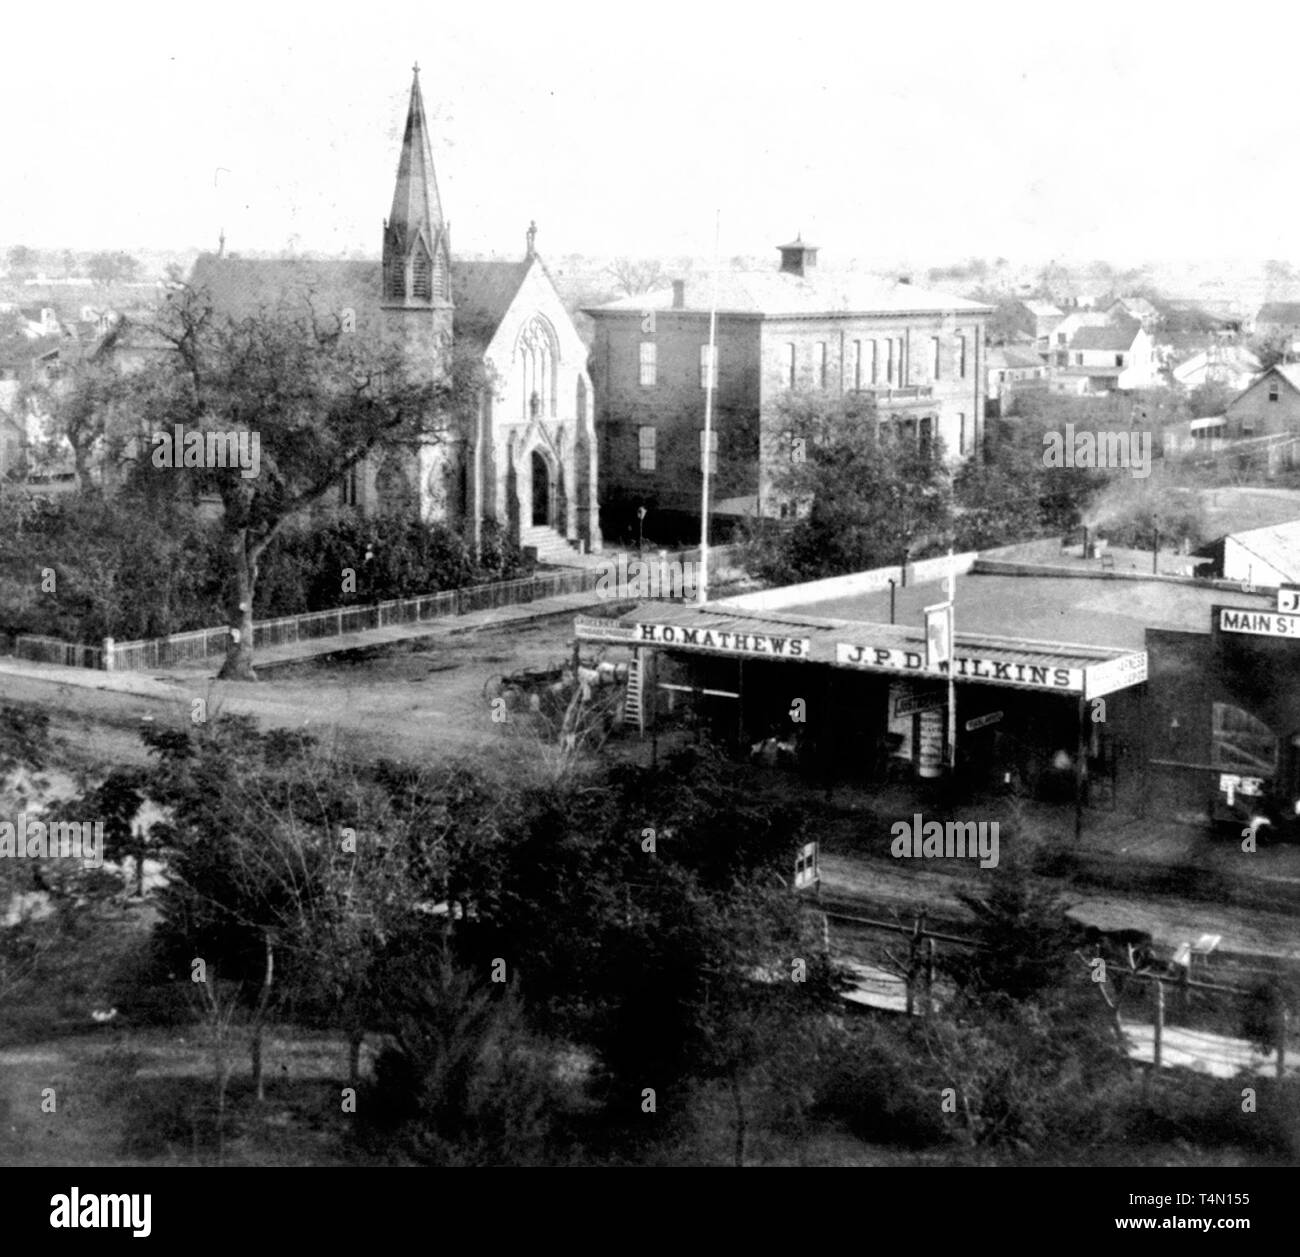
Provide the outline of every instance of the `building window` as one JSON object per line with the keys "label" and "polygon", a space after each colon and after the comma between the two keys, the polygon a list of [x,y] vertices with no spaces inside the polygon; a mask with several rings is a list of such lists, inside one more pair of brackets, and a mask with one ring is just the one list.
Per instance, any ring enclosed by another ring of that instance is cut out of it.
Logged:
{"label": "building window", "polygon": [[895,342],[892,338],[886,342],[886,374],[885,382],[888,386],[892,386],[895,382],[895,355],[894,350]]}
{"label": "building window", "polygon": [[959,334],[957,338],[958,360],[958,369],[960,378],[965,379],[967,372],[967,339],[965,334]]}
{"label": "building window", "polygon": [[712,347],[706,344],[700,347],[699,363],[700,381],[700,388],[711,388],[716,390],[718,381],[717,364],[718,358],[716,345]]}
{"label": "building window", "polygon": [[816,342],[813,347],[813,361],[815,386],[820,389],[825,389],[827,384],[827,359],[825,342]]}
{"label": "building window", "polygon": [[854,391],[860,391],[862,383],[863,352],[862,348],[863,342],[859,340],[854,342],[853,355],[854,353],[853,387]]}
{"label": "building window", "polygon": [[1075,365],[1083,365],[1083,354],[1080,352],[1076,352],[1075,357]]}
{"label": "building window", "polygon": [[1243,437],[1248,436],[1253,436],[1255,432],[1255,423],[1253,418],[1243,418],[1241,425],[1241,433]]}
{"label": "building window", "polygon": [[1278,757],[1278,740],[1269,727],[1248,712],[1229,704],[1214,702],[1212,714],[1211,766],[1216,769],[1248,772],[1271,777],[1276,772]]}
{"label": "building window", "polygon": [[1270,382],[1268,392],[1268,398],[1269,402],[1278,402],[1280,397],[1280,384],[1275,380]]}
{"label": "building window", "polygon": [[354,465],[347,469],[340,484],[340,501],[343,506],[353,507],[357,505],[358,467]]}
{"label": "building window", "polygon": [[[715,474],[717,470],[718,458],[718,433],[716,429],[711,429],[708,433],[708,462],[707,469],[710,474]],[[701,469],[703,472],[705,465],[705,432],[702,428],[699,432]]]}
{"label": "building window", "polygon": [[638,431],[638,466],[640,471],[647,472],[656,470],[656,428],[652,426],[639,426]]}
{"label": "building window", "polygon": [[931,338],[931,378],[936,381],[940,379],[940,338],[936,336]]}
{"label": "building window", "polygon": [[880,382],[879,375],[879,343],[874,340],[869,342],[870,360],[870,384],[875,385]]}
{"label": "building window", "polygon": [[639,347],[639,382],[642,387],[652,387],[656,385],[657,379],[657,365],[656,346],[654,342],[642,341]]}
{"label": "building window", "polygon": [[792,390],[796,388],[797,351],[795,345],[791,343],[786,346],[787,360],[787,374],[788,388]]}
{"label": "building window", "polygon": [[965,454],[967,449],[966,426],[966,414],[960,411],[958,415],[959,425],[959,442],[958,453]]}
{"label": "building window", "polygon": [[1122,352],[1115,355],[1115,366],[1122,368],[1125,364],[1125,356]]}

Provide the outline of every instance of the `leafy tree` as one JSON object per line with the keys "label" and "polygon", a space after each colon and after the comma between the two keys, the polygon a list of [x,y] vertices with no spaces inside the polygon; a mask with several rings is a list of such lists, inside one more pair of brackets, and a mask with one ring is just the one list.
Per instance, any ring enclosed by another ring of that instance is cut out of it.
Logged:
{"label": "leafy tree", "polygon": [[93,282],[102,287],[109,287],[116,283],[130,282],[136,279],[140,270],[140,265],[137,259],[123,252],[96,252],[89,257],[86,264],[86,272]]}
{"label": "leafy tree", "polygon": [[751,563],[763,578],[784,582],[807,580],[908,561],[927,549],[939,549],[952,535],[951,489],[938,438],[927,448],[900,434],[901,429],[879,417],[872,399],[854,394],[834,399],[792,394],[781,403],[773,440],[764,461],[774,468],[771,495],[795,504],[799,515],[792,527],[760,527],[751,545]]}
{"label": "leafy tree", "polygon": [[1260,363],[1261,371],[1266,371],[1274,366],[1288,363],[1293,356],[1293,338],[1290,332],[1284,329],[1278,329],[1271,332],[1253,337],[1249,342],[1249,348]]}
{"label": "leafy tree", "polygon": [[175,423],[192,432],[242,432],[259,441],[260,465],[255,476],[244,476],[239,468],[185,468],[151,473],[171,477],[174,490],[184,484],[194,499],[211,494],[220,500],[223,544],[228,560],[227,615],[232,631],[222,678],[253,679],[253,621],[259,567],[268,546],[294,516],[319,501],[372,452],[409,449],[446,439],[466,405],[466,392],[479,386],[456,370],[433,382],[412,375],[402,346],[394,341],[342,335],[342,324],[323,325],[313,312],[282,308],[241,319],[220,315],[202,293],[184,285],[173,291],[156,331],[173,349],[134,377],[147,430],[169,433]]}
{"label": "leafy tree", "polygon": [[1219,416],[1223,415],[1229,403],[1237,396],[1237,392],[1222,381],[1209,380],[1191,390],[1188,397],[1191,418]]}
{"label": "leafy tree", "polygon": [[16,245],[9,248],[7,255],[8,268],[11,276],[20,278],[33,273],[39,264],[39,256],[36,250],[22,245]]}

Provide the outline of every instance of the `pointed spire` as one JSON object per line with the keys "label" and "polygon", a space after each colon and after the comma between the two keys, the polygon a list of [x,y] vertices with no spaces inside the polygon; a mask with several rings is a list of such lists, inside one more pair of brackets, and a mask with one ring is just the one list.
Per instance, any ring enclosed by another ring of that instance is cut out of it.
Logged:
{"label": "pointed spire", "polygon": [[385,299],[436,301],[446,300],[446,280],[450,261],[421,90],[418,63],[413,68],[411,91],[391,210],[384,237]]}

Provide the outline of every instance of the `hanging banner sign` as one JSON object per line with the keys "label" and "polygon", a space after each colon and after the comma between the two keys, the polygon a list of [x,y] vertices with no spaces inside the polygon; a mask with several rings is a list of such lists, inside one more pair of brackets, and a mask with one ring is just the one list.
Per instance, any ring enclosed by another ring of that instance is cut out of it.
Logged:
{"label": "hanging banner sign", "polygon": [[1098,697],[1145,682],[1148,678],[1148,654],[1144,651],[1088,666],[1085,671],[1085,698],[1090,699]]}

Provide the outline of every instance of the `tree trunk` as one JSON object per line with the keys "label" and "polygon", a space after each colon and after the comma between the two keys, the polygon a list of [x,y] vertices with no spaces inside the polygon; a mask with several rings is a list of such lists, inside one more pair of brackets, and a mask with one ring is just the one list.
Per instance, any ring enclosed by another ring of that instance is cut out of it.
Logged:
{"label": "tree trunk", "polygon": [[736,1117],[735,1150],[735,1168],[743,1168],[745,1161],[747,1123],[742,1086],[738,1075],[733,1071],[730,1082]]}
{"label": "tree trunk", "polygon": [[228,610],[230,633],[224,665],[218,675],[219,679],[253,681],[257,679],[253,666],[253,638],[254,634],[253,601],[256,578],[256,563],[249,555],[246,530],[240,529],[231,540],[231,553],[233,573],[231,600]]}
{"label": "tree trunk", "polygon": [[365,1034],[364,1027],[353,1028],[349,1038],[349,1085],[356,1090],[360,1084],[360,1056]]}
{"label": "tree trunk", "polygon": [[268,931],[264,934],[265,956],[264,978],[258,1003],[254,1015],[251,1046],[252,1070],[257,1102],[261,1102],[265,1099],[264,1086],[263,1057],[262,1049],[265,1018],[273,979],[274,959],[274,947],[271,935]]}

